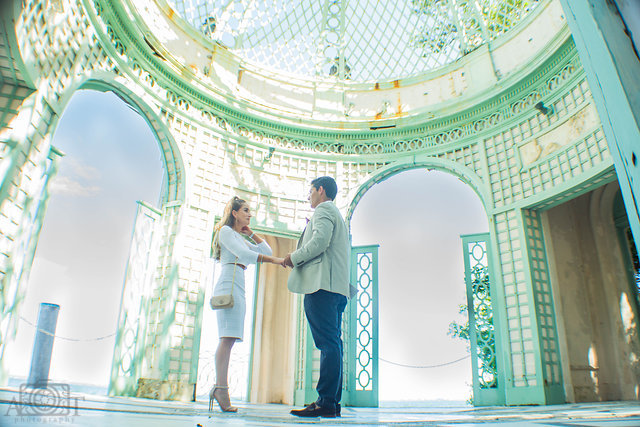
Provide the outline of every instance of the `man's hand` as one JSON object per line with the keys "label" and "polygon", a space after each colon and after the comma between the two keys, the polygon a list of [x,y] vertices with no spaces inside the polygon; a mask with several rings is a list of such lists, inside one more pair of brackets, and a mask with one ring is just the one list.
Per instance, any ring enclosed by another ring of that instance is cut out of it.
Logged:
{"label": "man's hand", "polygon": [[282,264],[280,264],[284,267],[289,267],[293,268],[294,266],[291,259],[291,254],[287,254],[284,258]]}

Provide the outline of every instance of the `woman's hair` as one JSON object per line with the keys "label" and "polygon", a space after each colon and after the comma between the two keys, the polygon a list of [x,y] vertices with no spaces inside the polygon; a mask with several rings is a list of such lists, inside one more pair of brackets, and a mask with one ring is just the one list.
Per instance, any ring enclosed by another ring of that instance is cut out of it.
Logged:
{"label": "woman's hair", "polygon": [[234,196],[226,205],[224,209],[223,214],[219,222],[215,225],[214,230],[214,234],[212,244],[213,255],[214,259],[219,260],[220,258],[220,245],[218,235],[222,227],[226,225],[230,227],[233,227],[235,223],[235,218],[232,214],[233,211],[238,211],[246,202],[246,201],[236,196]]}

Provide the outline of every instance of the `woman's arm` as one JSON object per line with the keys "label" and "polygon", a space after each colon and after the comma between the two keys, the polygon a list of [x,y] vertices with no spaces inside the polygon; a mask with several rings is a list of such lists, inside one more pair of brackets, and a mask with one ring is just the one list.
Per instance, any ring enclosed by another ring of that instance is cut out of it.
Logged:
{"label": "woman's arm", "polygon": [[258,262],[265,263],[270,263],[277,264],[281,265],[283,262],[283,258],[281,257],[277,257],[270,255],[263,254],[259,254],[258,257]]}
{"label": "woman's arm", "polygon": [[228,226],[224,226],[220,229],[219,236],[219,241],[220,245],[237,257],[237,263],[245,265],[257,263],[258,253],[250,249],[247,243],[241,238]]}
{"label": "woman's arm", "polygon": [[266,241],[262,237],[255,233],[246,225],[241,232],[250,238],[249,239],[256,243],[254,244],[248,243],[251,249],[261,254],[268,255],[272,255],[273,253],[271,248]]}
{"label": "woman's arm", "polygon": [[[238,237],[230,227],[224,226],[220,231],[220,244],[222,245],[236,256],[238,257],[237,263],[245,265],[261,262],[267,262],[281,265],[283,258],[274,257],[269,254],[260,253],[251,249],[249,243]],[[265,241],[260,242],[267,247],[270,253],[272,251]]]}

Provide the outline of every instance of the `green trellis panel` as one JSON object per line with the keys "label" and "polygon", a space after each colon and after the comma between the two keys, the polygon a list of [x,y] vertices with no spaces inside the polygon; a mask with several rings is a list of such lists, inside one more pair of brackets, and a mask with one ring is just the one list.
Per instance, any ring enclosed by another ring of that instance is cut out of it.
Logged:
{"label": "green trellis panel", "polygon": [[497,216],[499,221],[507,220],[500,234],[508,233],[511,237],[505,241],[506,235],[501,240],[501,244],[508,243],[518,250],[512,250],[513,258],[501,252],[505,297],[506,318],[503,339],[510,353],[509,366],[507,366],[506,403],[510,405],[527,403],[546,404],[557,404],[565,402],[555,312],[542,226],[539,210],[522,209],[508,212]]}
{"label": "green trellis panel", "polygon": [[349,327],[344,328],[346,333],[345,346],[346,363],[343,402],[346,406],[377,407],[379,402],[378,393],[379,384],[378,351],[379,332],[378,327],[378,245],[352,247],[351,257],[351,282],[357,289],[357,296],[350,300],[345,312]]}
{"label": "green trellis panel", "polygon": [[[496,299],[495,284],[495,278],[492,268],[490,237],[489,233],[462,235],[463,251],[469,322],[469,333],[471,352],[473,392],[474,406],[505,405],[505,381],[504,366],[500,355],[503,354],[502,343],[499,335],[495,332],[500,330],[498,310],[494,310],[492,298]],[[488,275],[488,287],[480,280],[484,275]]]}
{"label": "green trellis panel", "polygon": [[[358,295],[350,300],[343,315],[342,329],[344,370],[342,404],[345,406],[378,407],[378,386],[379,382],[378,355],[378,245],[353,247],[351,255],[351,283],[358,288]],[[320,352],[315,348],[309,327],[304,314],[302,299],[300,297],[298,311],[298,323],[297,358],[294,391],[294,405],[304,405],[317,400],[316,387],[319,375]]]}
{"label": "green trellis panel", "polygon": [[315,348],[310,329],[304,313],[303,302],[303,297],[301,294],[298,299],[297,318],[297,341],[296,350],[297,356],[295,372],[294,395],[294,405],[300,406],[309,404],[317,399],[317,394],[315,390],[319,373],[319,351]]}
{"label": "green trellis panel", "polygon": [[109,388],[109,395],[130,396],[136,396],[137,379],[141,376],[142,361],[145,356],[145,346],[142,338],[147,322],[153,278],[154,262],[153,254],[154,232],[162,213],[139,201],[130,250],[120,308],[120,315],[117,332]]}
{"label": "green trellis panel", "polygon": [[565,402],[557,329],[554,304],[549,274],[541,217],[538,210],[530,210],[524,209],[522,212],[526,235],[530,273],[532,285],[536,316],[538,324],[538,333],[539,347],[546,404],[556,404]]}
{"label": "green trellis panel", "polygon": [[[320,356],[320,351],[315,347],[310,328],[306,319],[303,306],[303,298],[301,295],[298,313],[298,357],[296,369],[296,378],[294,392],[294,404],[299,406],[306,405],[317,400],[318,396],[316,390],[317,383],[319,378]],[[343,342],[345,340],[343,330]],[[343,329],[345,323],[343,319]]]}

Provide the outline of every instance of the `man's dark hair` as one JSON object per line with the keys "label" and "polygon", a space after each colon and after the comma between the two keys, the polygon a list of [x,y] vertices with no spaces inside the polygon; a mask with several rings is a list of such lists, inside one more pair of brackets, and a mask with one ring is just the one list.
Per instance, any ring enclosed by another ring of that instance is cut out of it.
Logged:
{"label": "man's dark hair", "polygon": [[328,176],[322,176],[312,180],[311,185],[316,188],[316,190],[322,187],[325,191],[326,196],[331,200],[335,199],[337,192],[337,185],[335,181],[332,177]]}

